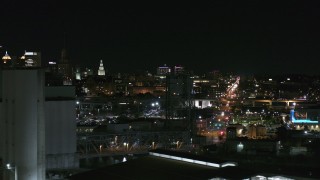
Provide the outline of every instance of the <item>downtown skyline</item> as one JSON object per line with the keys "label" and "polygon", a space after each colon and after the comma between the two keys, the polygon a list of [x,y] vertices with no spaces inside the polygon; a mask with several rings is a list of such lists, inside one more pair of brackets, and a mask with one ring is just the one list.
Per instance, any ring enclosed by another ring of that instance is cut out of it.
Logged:
{"label": "downtown skyline", "polygon": [[6,50],[12,55],[20,56],[25,51],[41,51],[43,62],[59,61],[61,50],[64,46],[64,37],[66,37],[66,45],[71,63],[83,66],[97,67],[101,58],[104,62],[105,68],[111,72],[131,72],[137,70],[152,70],[164,64],[172,66],[181,65],[197,73],[216,70],[247,74],[254,73],[267,73],[272,74],[295,73],[318,74],[317,63],[320,57],[318,52],[320,36],[318,34],[319,26],[315,23],[319,16],[318,6],[309,2],[272,3],[246,2],[239,3],[218,1],[212,3],[196,4],[148,4],[90,3],[52,2],[45,4],[31,2],[25,3],[5,2],[5,8],[2,12],[1,21],[5,26],[0,29],[0,44],[4,47],[0,49],[2,57]]}

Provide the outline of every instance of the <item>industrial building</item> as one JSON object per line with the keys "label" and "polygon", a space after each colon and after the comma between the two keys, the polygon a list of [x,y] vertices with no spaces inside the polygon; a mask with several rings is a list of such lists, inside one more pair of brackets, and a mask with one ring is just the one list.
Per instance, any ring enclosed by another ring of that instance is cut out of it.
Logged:
{"label": "industrial building", "polygon": [[13,68],[0,70],[0,159],[2,171],[0,171],[0,179],[10,180],[14,179],[33,180],[40,180],[45,179],[45,173],[47,169],[66,168],[75,168],[79,166],[79,163],[76,152],[76,140],[75,103],[75,90],[73,86],[50,87],[45,87],[45,74],[43,69],[32,67],[27,68]]}

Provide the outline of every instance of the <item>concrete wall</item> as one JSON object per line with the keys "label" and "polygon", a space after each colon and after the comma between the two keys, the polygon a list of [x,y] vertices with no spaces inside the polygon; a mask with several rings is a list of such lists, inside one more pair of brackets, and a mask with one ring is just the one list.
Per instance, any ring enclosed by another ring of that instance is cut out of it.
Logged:
{"label": "concrete wall", "polygon": [[45,179],[45,143],[44,139],[45,135],[44,122],[44,93],[43,95],[44,89],[44,72],[39,69],[26,70],[3,70],[2,99],[3,99],[2,106],[1,126],[4,136],[0,137],[6,142],[2,151],[2,155],[4,164],[10,163],[15,167],[15,171],[5,171],[4,179],[13,179],[15,175],[16,178],[26,180],[34,180]]}
{"label": "concrete wall", "polygon": [[2,88],[3,90],[2,86],[3,88],[2,83],[2,72],[0,69],[0,102],[1,104],[2,94]]}
{"label": "concrete wall", "polygon": [[47,170],[52,169],[63,169],[74,168],[78,168],[79,166],[79,157],[78,155],[74,153],[69,153],[71,154],[47,154],[46,157],[46,166]]}
{"label": "concrete wall", "polygon": [[64,101],[60,100],[61,101],[46,101],[45,103],[46,135],[46,139],[47,169],[60,168],[74,168],[80,166],[77,160],[76,149],[76,125],[75,104],[75,100],[68,100]]}
{"label": "concrete wall", "polygon": [[2,116],[3,116],[2,105],[2,71],[0,71],[0,175],[0,180],[3,180],[3,171],[1,169],[3,169],[5,165],[4,164],[3,160],[4,156],[3,158],[4,146],[5,148],[4,143],[4,138],[1,138],[2,137],[4,137],[4,120]]}
{"label": "concrete wall", "polygon": [[56,98],[60,97],[69,98],[75,98],[75,87],[73,86],[49,86],[45,87],[45,97],[48,98]]}
{"label": "concrete wall", "polygon": [[[76,133],[75,110],[75,90],[73,86],[53,87],[44,87],[44,72],[40,69],[29,69],[13,70],[8,70],[0,71],[0,158],[3,162],[0,166],[4,167],[8,163],[15,167],[15,170],[3,170],[4,175],[0,175],[0,179],[11,180],[16,178],[26,180],[34,180],[45,179],[45,170],[56,168],[70,168],[79,167],[79,159],[76,153]],[[45,102],[45,93],[49,99]]]}
{"label": "concrete wall", "polygon": [[[1,170],[2,169],[6,166],[5,165],[3,161],[4,157],[3,152],[4,154],[4,149],[5,145],[4,142],[4,138],[1,137],[4,137],[4,120],[2,116],[3,116],[2,106],[2,102],[0,100],[0,176],[0,180],[3,180],[3,170]],[[0,81],[0,90],[2,85]],[[1,98],[1,94],[0,96]]]}

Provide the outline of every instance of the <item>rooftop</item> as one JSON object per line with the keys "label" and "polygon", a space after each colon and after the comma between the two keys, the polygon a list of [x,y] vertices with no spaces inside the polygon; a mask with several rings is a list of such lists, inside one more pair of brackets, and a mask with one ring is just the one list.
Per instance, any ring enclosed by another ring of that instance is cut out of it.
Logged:
{"label": "rooftop", "polygon": [[195,180],[202,179],[206,180],[214,178],[237,179],[248,179],[251,177],[259,176],[272,177],[283,177],[293,179],[301,179],[302,177],[305,179],[319,179],[320,175],[316,169],[311,170],[308,168],[289,168],[275,165],[271,167],[270,166],[256,165],[252,166],[247,164],[242,166],[219,168],[212,167],[189,163],[175,160],[152,156],[147,156],[136,159],[127,161],[123,163],[120,163],[89,171],[73,175],[69,179],[73,180],[96,179],[94,180],[105,179],[129,180],[136,179],[164,179],[168,180],[172,179],[176,180],[181,179]]}

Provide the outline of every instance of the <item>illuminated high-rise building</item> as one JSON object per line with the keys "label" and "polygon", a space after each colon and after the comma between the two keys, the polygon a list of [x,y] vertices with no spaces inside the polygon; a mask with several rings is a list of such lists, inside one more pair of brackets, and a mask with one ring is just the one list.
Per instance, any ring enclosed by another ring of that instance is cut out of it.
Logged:
{"label": "illuminated high-rise building", "polygon": [[165,63],[164,66],[161,66],[157,68],[157,75],[165,75],[170,74],[171,70],[171,68],[166,65]]}
{"label": "illuminated high-rise building", "polygon": [[83,72],[83,77],[86,78],[89,76],[93,76],[93,70],[90,68],[85,68],[85,70]]}
{"label": "illuminated high-rise building", "polygon": [[103,60],[100,60],[100,65],[98,71],[98,75],[101,76],[105,76],[105,72],[103,64]]}
{"label": "illuminated high-rise building", "polygon": [[6,65],[10,63],[11,59],[10,55],[9,57],[7,50],[5,54],[2,58],[3,64],[7,64]]}
{"label": "illuminated high-rise building", "polygon": [[76,67],[75,78],[77,80],[81,80],[81,71],[80,67]]}
{"label": "illuminated high-rise building", "polygon": [[184,67],[179,65],[178,66],[174,66],[174,74],[180,74],[184,73]]}
{"label": "illuminated high-rise building", "polygon": [[27,67],[41,67],[41,53],[39,52],[31,52],[25,51],[25,54],[19,59],[23,61],[24,61],[24,66]]}

